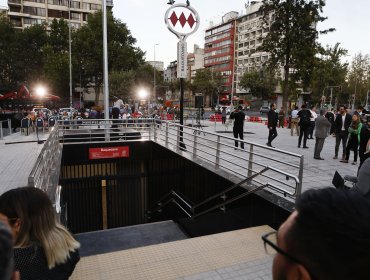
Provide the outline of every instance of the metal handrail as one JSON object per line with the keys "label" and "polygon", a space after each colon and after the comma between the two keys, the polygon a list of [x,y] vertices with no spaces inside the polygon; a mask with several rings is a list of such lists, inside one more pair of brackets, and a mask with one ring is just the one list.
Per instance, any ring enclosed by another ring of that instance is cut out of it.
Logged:
{"label": "metal handrail", "polygon": [[207,213],[214,210],[227,205],[231,203],[255,192],[268,186],[268,184],[263,185],[256,188],[248,191],[238,196],[211,207],[199,213],[195,213],[196,209],[205,204],[217,198],[226,198],[226,194],[231,191],[239,187],[245,183],[266,172],[269,168],[267,167],[259,172],[231,186],[219,193],[211,196],[200,202],[192,206],[179,194],[174,190],[172,190],[163,196],[158,202],[156,208],[148,212],[148,214],[157,212],[161,212],[163,208],[167,205],[172,202],[176,205],[186,214],[191,218],[194,218]]}
{"label": "metal handrail", "polygon": [[58,126],[54,126],[51,130],[50,134],[44,145],[28,178],[28,185],[34,187],[39,188],[51,195],[55,195],[55,193],[49,193],[56,191],[58,184],[62,152],[62,148],[59,142],[59,133]]}
{"label": "metal handrail", "polygon": [[210,212],[217,209],[221,209],[225,207],[227,205],[238,200],[254,193],[267,187],[268,187],[268,184],[266,184],[257,187],[253,189],[239,195],[224,202],[218,204],[199,213],[195,214],[191,217],[193,219],[200,216]]}
{"label": "metal handrail", "polygon": [[247,178],[236,184],[235,184],[223,191],[218,194],[211,196],[203,201],[197,204],[192,207],[192,212],[194,213],[196,208],[200,207],[200,206],[205,204],[214,199],[226,195],[226,193],[235,189],[245,183],[252,180],[253,179],[259,175],[260,175],[265,172],[269,169],[269,167],[265,167],[264,169],[257,173]]}

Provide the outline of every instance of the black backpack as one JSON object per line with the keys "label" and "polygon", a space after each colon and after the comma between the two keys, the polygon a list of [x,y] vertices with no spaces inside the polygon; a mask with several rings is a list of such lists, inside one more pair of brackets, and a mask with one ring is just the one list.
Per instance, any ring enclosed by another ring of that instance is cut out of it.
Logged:
{"label": "black backpack", "polygon": [[309,126],[310,124],[311,112],[308,110],[303,110],[299,113],[300,119],[299,124],[302,126]]}

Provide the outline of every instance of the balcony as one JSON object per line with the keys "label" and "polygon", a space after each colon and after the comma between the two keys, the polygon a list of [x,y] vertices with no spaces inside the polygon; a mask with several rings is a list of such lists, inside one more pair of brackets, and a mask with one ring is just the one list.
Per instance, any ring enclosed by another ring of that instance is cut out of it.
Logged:
{"label": "balcony", "polygon": [[17,5],[21,5],[22,3],[22,1],[20,0],[8,0],[8,4],[10,5],[14,4]]}

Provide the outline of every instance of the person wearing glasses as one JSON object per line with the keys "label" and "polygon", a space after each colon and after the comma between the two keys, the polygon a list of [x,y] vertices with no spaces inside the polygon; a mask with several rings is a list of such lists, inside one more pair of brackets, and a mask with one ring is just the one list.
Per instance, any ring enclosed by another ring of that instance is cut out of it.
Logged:
{"label": "person wearing glasses", "polygon": [[19,272],[21,280],[49,280],[53,279],[66,280],[72,273],[77,263],[80,259],[78,249],[80,245],[67,230],[67,229],[57,222],[51,202],[46,193],[39,189],[32,187],[24,187],[10,190],[4,193],[0,197],[0,218],[8,220],[12,234],[14,245],[14,269]]}
{"label": "person wearing glasses", "polygon": [[281,226],[277,232],[268,233],[262,237],[267,252],[274,251],[276,254],[274,258],[272,272],[274,280],[289,279],[311,280],[309,279],[342,280],[354,279],[359,280],[370,279],[370,240],[369,236],[370,230],[370,201],[359,193],[333,188],[326,188],[322,189],[310,190],[305,192],[297,199],[295,210]]}

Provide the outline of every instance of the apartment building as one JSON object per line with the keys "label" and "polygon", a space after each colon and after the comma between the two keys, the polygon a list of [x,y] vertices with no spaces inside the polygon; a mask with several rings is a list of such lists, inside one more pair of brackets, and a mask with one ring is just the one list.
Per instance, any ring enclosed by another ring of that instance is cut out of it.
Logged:
{"label": "apartment building", "polygon": [[[236,28],[238,13],[236,12],[230,12],[222,17],[222,22],[207,29],[205,33],[204,62],[204,67],[209,69],[214,73],[220,73],[223,80],[223,88],[220,92],[221,96],[219,96],[220,100],[228,99],[232,91],[233,75],[235,51],[235,42]],[[215,102],[211,96],[206,96],[205,104],[212,106]]]}
{"label": "apartment building", "polygon": [[[49,24],[54,18],[58,19],[62,18],[71,20],[71,26],[74,28],[78,28],[87,21],[87,15],[102,9],[102,0],[8,0],[8,8],[9,6],[8,16],[10,20],[16,28],[24,30],[23,29],[35,24],[41,24],[45,22]],[[107,7],[113,7],[113,0],[107,0]]]}
{"label": "apartment building", "polygon": [[235,57],[235,73],[234,80],[235,82],[234,87],[236,91],[236,94],[241,93],[245,93],[245,90],[239,87],[240,80],[244,73],[249,71],[261,69],[263,63],[269,59],[269,53],[257,51],[262,44],[263,38],[265,38],[269,31],[269,27],[264,25],[261,12],[258,11],[262,5],[262,2],[252,1],[249,6],[246,7],[246,14],[237,18],[237,31]]}
{"label": "apartment building", "polygon": [[188,71],[187,72],[188,76],[187,80],[191,81],[192,82],[196,74],[197,70],[205,68],[204,67],[204,49],[195,44],[194,49],[192,53],[188,53],[187,60]]}

